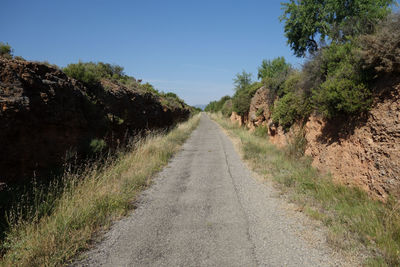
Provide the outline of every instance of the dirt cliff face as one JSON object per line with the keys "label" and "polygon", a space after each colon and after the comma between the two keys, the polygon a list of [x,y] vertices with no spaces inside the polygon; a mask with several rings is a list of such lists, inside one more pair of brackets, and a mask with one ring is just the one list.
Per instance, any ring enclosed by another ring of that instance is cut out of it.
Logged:
{"label": "dirt cliff face", "polygon": [[77,81],[66,76],[61,70],[42,64],[27,61],[11,60],[0,58],[0,123],[2,127],[0,133],[0,183],[11,183],[20,182],[35,176],[45,176],[46,171],[58,169],[68,157],[75,155],[83,155],[88,152],[90,141],[96,138],[105,140],[109,147],[121,142],[123,138],[140,130],[167,127],[180,120],[186,119],[190,114],[190,110],[186,107],[165,107],[157,96],[150,93],[142,93],[132,90],[120,85],[104,82],[103,90],[90,90]]}
{"label": "dirt cliff face", "polygon": [[[340,118],[329,121],[324,120],[314,115],[309,118],[304,127],[305,136],[308,144],[305,153],[313,158],[313,166],[325,172],[330,172],[336,182],[362,188],[375,197],[384,200],[390,193],[400,198],[400,82],[389,79],[385,81],[380,80],[376,84],[380,92],[375,98],[375,102],[369,113],[357,118]],[[273,123],[268,113],[263,112],[262,116],[254,116],[255,112],[261,108],[266,108],[264,101],[265,89],[261,88],[252,99],[249,118],[250,128],[260,125],[268,125],[269,140],[278,146],[283,147],[291,141],[295,132],[299,130],[301,123],[297,123],[286,133],[281,127]]]}
{"label": "dirt cliff face", "polygon": [[341,183],[358,186],[366,190],[378,198],[385,199],[390,193],[400,198],[400,85],[398,84],[391,90],[387,90],[386,95],[383,99],[377,99],[373,107],[364,119],[348,122],[344,122],[339,119],[327,122],[315,116],[311,117],[305,126],[306,138],[308,143],[306,154],[313,157],[313,165],[322,170],[331,172],[335,180]]}
{"label": "dirt cliff face", "polygon": [[249,117],[248,127],[251,128],[256,127],[264,123],[264,122],[269,120],[271,115],[270,108],[268,101],[269,90],[265,87],[261,87],[261,88],[257,90],[251,101],[249,110],[249,114],[248,119]]}

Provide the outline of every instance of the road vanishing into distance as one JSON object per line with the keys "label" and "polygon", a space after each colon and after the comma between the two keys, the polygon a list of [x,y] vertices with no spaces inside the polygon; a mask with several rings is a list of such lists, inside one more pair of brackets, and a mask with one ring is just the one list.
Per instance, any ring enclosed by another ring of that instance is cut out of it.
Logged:
{"label": "road vanishing into distance", "polygon": [[268,183],[256,178],[246,167],[235,150],[231,141],[216,123],[203,113],[198,127],[165,169],[158,174],[153,185],[141,194],[136,204],[137,208],[131,215],[115,223],[102,241],[84,255],[84,259],[74,265],[79,266],[339,266],[345,264],[332,251],[326,243],[323,231],[317,226],[313,225],[305,215],[294,210],[293,206],[279,196],[279,192]]}

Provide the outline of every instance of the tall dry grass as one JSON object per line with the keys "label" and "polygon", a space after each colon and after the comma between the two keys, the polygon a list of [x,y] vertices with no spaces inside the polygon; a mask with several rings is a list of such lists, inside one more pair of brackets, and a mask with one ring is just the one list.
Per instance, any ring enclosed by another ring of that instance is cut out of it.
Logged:
{"label": "tall dry grass", "polygon": [[400,266],[400,201],[390,197],[386,204],[370,198],[367,193],[357,188],[334,183],[329,175],[323,175],[311,166],[311,159],[301,155],[304,148],[304,141],[299,137],[297,141],[290,145],[284,150],[280,149],[268,142],[268,138],[258,136],[244,128],[232,123],[221,115],[211,114],[211,117],[234,137],[240,139],[240,147],[243,157],[249,164],[253,170],[267,178],[277,182],[281,190],[289,196],[291,200],[297,203],[306,214],[315,219],[322,221],[327,227],[329,231],[327,239],[332,246],[343,251],[363,252],[369,255],[364,264],[370,266]]}
{"label": "tall dry grass", "polygon": [[[94,165],[77,174],[70,173],[65,175],[62,191],[57,185],[53,185],[54,190],[47,190],[46,196],[41,196],[41,202],[32,204],[38,206],[17,208],[9,215],[10,229],[2,246],[6,252],[1,260],[1,266],[57,266],[66,264],[80,252],[88,248],[95,234],[108,228],[111,222],[123,216],[130,210],[137,194],[151,183],[151,178],[166,165],[173,154],[177,152],[193,130],[197,127],[201,115],[196,115],[186,122],[178,125],[175,129],[167,133],[152,134],[136,142],[128,151],[120,152],[118,156],[108,160],[99,166]],[[35,210],[34,214],[25,214],[30,210]],[[42,212],[47,205],[50,211]]]}

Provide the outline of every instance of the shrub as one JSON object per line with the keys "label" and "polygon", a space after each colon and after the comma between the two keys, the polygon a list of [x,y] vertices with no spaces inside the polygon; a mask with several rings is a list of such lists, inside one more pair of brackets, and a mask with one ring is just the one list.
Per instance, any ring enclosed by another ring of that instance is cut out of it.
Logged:
{"label": "shrub", "polygon": [[0,42],[0,57],[2,57],[10,59],[13,57],[13,50],[9,44],[7,43]]}
{"label": "shrub", "polygon": [[247,114],[248,114],[250,107],[251,100],[255,93],[262,85],[262,84],[258,82],[255,82],[240,90],[237,90],[235,94],[232,99],[232,108],[238,115],[243,116]]}
{"label": "shrub", "polygon": [[139,88],[146,92],[148,92],[152,93],[156,95],[160,95],[159,91],[154,88],[150,83],[147,83],[139,85]]}
{"label": "shrub", "polygon": [[272,120],[277,123],[278,123],[286,130],[297,120],[305,118],[309,116],[311,112],[311,106],[310,99],[304,90],[300,87],[303,77],[302,73],[298,72],[293,72],[284,83],[282,87],[284,94],[283,96],[275,101],[272,112]]}
{"label": "shrub", "polygon": [[352,43],[340,44],[332,44],[322,51],[322,72],[326,73],[325,80],[319,87],[313,90],[313,100],[315,109],[322,113],[325,117],[330,118],[337,116],[341,114],[347,115],[359,113],[368,110],[371,104],[371,93],[367,86],[367,80],[361,68],[361,59],[356,56],[356,49]]}
{"label": "shrub", "polygon": [[93,87],[98,86],[101,76],[96,72],[94,63],[84,63],[80,62],[75,64],[70,64],[62,70],[67,74],[67,75],[75,79],[80,81],[89,87]]}
{"label": "shrub", "polygon": [[101,79],[106,79],[121,83],[127,85],[137,84],[135,79],[129,76],[125,75],[123,71],[123,67],[117,65],[113,65],[108,63],[98,62],[97,63],[91,62],[79,62],[74,64],[70,64],[62,70],[71,77],[80,81],[89,87],[97,87]]}
{"label": "shrub", "polygon": [[268,130],[267,126],[263,125],[256,127],[254,132],[254,136],[255,135],[259,137],[267,137],[268,135]]}
{"label": "shrub", "polygon": [[233,111],[237,113],[238,115],[242,116],[246,115],[249,111],[249,109],[251,101],[252,96],[249,94],[247,90],[241,90],[236,92],[232,100]]}
{"label": "shrub", "polygon": [[178,108],[182,108],[185,106],[185,102],[174,93],[172,92],[166,92],[168,93],[161,92],[159,94],[161,98],[161,103],[164,105],[174,109]]}
{"label": "shrub", "polygon": [[362,50],[362,54],[364,61],[364,68],[369,69],[374,69],[378,74],[385,73],[400,73],[400,13],[396,13],[391,15],[380,23],[375,34],[360,36],[360,46]]}
{"label": "shrub", "polygon": [[90,148],[92,153],[99,153],[103,151],[106,147],[107,146],[105,141],[102,139],[96,139],[98,138],[91,140],[90,144]]}
{"label": "shrub", "polygon": [[205,111],[210,112],[216,112],[221,111],[226,101],[230,100],[231,98],[230,96],[226,95],[227,96],[223,96],[220,100],[216,101],[212,101],[206,106]]}
{"label": "shrub", "polygon": [[230,99],[226,101],[223,106],[221,110],[222,114],[226,117],[230,117],[232,113],[232,105],[233,107],[232,100]]}
{"label": "shrub", "polygon": [[293,70],[292,66],[286,62],[284,57],[279,57],[272,60],[273,61],[267,60],[263,60],[262,65],[258,69],[258,78],[262,78],[262,83],[269,89],[268,102],[269,106],[271,106],[277,97],[281,97],[284,93],[282,87],[285,81]]}
{"label": "shrub", "polygon": [[273,109],[272,116],[272,120],[277,123],[278,123],[286,130],[298,119],[299,119],[303,116],[301,108],[301,104],[302,99],[294,93],[290,92],[281,98],[276,101]]}

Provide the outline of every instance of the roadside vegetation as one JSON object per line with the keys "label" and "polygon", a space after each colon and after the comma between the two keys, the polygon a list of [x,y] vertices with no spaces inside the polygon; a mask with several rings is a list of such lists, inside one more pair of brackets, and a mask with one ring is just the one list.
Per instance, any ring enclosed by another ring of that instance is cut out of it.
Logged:
{"label": "roadside vegetation", "polygon": [[282,4],[284,12],[280,18],[284,23],[284,29],[287,40],[295,55],[308,58],[301,69],[296,69],[280,57],[270,60],[263,60],[261,65],[258,69],[257,81],[251,81],[251,74],[246,72],[238,73],[234,79],[234,93],[232,97],[226,96],[217,101],[212,102],[206,107],[206,111],[213,112],[221,111],[225,101],[230,99],[233,104],[230,110],[224,110],[223,114],[229,117],[233,111],[242,116],[247,117],[251,99],[257,90],[263,86],[269,89],[268,104],[273,122],[282,126],[286,130],[295,122],[307,119],[312,113],[317,113],[327,119],[357,116],[368,111],[372,104],[373,98],[379,93],[374,85],[378,78],[398,76],[400,69],[399,61],[400,19],[400,13],[392,13],[391,8],[396,2],[391,0],[365,1],[358,0],[343,2],[338,0],[312,1],[302,1],[292,0]]}
{"label": "roadside vegetation", "polygon": [[[125,86],[129,89],[144,93],[149,93],[160,98],[161,104],[170,108],[182,108],[186,106],[185,102],[174,93],[159,91],[153,87],[150,83],[141,84],[141,80],[137,80],[133,77],[129,76],[124,73],[124,68],[118,65],[101,62],[80,62],[70,64],[62,69],[67,75],[83,83],[84,85],[92,90],[102,90],[106,91],[110,89],[106,86],[102,85],[102,80],[110,81],[115,84]],[[192,111],[196,109],[191,107]]]}
{"label": "roadside vegetation", "polygon": [[322,222],[328,229],[328,241],[333,247],[345,252],[366,254],[370,256],[364,263],[368,266],[400,266],[400,211],[399,202],[392,198],[385,203],[370,198],[367,193],[357,188],[334,183],[329,175],[323,175],[311,166],[311,159],[303,155],[305,143],[300,134],[283,150],[279,149],[268,141],[262,130],[251,133],[245,127],[241,127],[225,118],[220,114],[213,113],[210,117],[220,124],[232,137],[240,140],[239,145],[243,157],[254,171],[266,178],[275,181],[279,187],[291,200],[299,205],[302,212],[313,218]]}
{"label": "roadside vegetation", "polygon": [[240,144],[244,159],[248,161],[255,171],[278,182],[282,190],[290,195],[291,199],[300,205],[302,210],[310,216],[323,222],[329,229],[329,241],[333,246],[348,251],[360,249],[366,250],[371,256],[365,264],[373,266],[400,266],[400,208],[398,200],[391,197],[384,203],[372,199],[362,190],[333,183],[331,177],[323,175],[311,166],[311,160],[303,155],[306,143],[301,127],[291,142],[282,150],[269,143],[267,125],[257,126],[253,134],[225,119],[234,112],[246,119],[249,113],[251,99],[259,88],[263,87],[267,94],[265,109],[256,110],[256,116],[270,115],[266,120],[288,131],[295,122],[301,126],[313,113],[328,120],[339,118],[343,120],[349,120],[364,116],[370,109],[374,100],[382,95],[381,88],[376,84],[382,80],[391,81],[400,74],[399,44],[400,36],[400,13],[393,13],[392,9],[396,2],[392,0],[356,0],[350,1],[328,0],[321,1],[299,0],[289,0],[282,4],[284,14],[279,18],[284,24],[284,30],[287,42],[296,56],[307,58],[301,68],[296,69],[282,57],[263,60],[258,70],[257,81],[251,80],[252,74],[246,72],[238,73],[234,79],[234,94],[210,103],[204,110],[214,114],[211,116],[235,137],[241,140]]}
{"label": "roadside vegetation", "polygon": [[186,122],[179,124],[169,132],[154,133],[134,141],[125,150],[121,150],[114,156],[110,156],[102,161],[86,166],[83,170],[72,173],[66,172],[62,181],[51,185],[50,189],[36,188],[33,202],[21,203],[8,214],[10,228],[3,243],[1,248],[4,254],[0,262],[2,266],[57,266],[68,263],[78,253],[88,248],[96,233],[109,227],[112,221],[124,215],[133,208],[136,195],[151,183],[152,177],[166,165],[173,154],[177,152],[193,130],[197,127],[200,115],[196,115]]}

